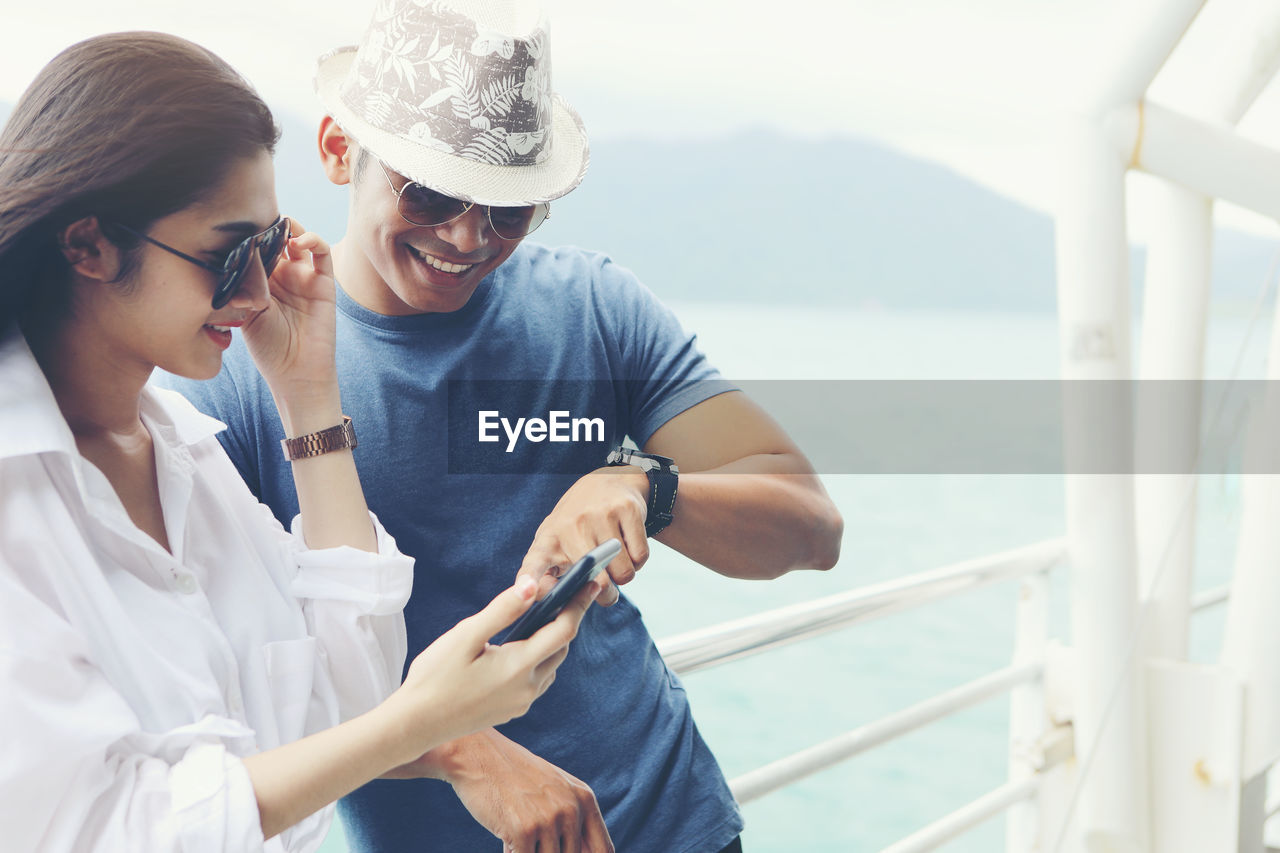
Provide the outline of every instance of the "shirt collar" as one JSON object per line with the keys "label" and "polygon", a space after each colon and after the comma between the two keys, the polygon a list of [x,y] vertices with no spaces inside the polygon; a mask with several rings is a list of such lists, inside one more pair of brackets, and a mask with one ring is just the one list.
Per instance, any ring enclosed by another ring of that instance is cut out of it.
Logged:
{"label": "shirt collar", "polygon": [[172,427],[178,440],[187,445],[193,445],[226,429],[226,424],[201,412],[178,392],[149,384],[143,388],[142,411],[157,423]]}
{"label": "shirt collar", "polygon": [[74,438],[59,409],[46,379],[22,334],[11,328],[0,342],[0,410],[6,414],[0,421],[0,459],[50,452],[77,454]]}
{"label": "shirt collar", "polygon": [[[50,387],[24,336],[11,328],[0,340],[0,411],[5,413],[0,420],[0,459],[51,452],[58,452],[79,456],[74,437],[60,410]],[[147,386],[142,391],[141,412],[161,428],[170,428],[175,439],[189,446],[226,429],[224,424],[199,412],[181,394]]]}

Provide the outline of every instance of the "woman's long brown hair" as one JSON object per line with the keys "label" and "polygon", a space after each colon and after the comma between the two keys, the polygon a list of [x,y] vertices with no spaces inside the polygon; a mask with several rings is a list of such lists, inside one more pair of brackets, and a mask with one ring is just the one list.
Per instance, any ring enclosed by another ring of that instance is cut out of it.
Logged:
{"label": "woman's long brown hair", "polygon": [[0,336],[18,320],[30,334],[54,328],[70,309],[70,274],[56,240],[62,227],[86,216],[97,216],[107,235],[127,251],[136,247],[136,241],[104,227],[115,222],[144,232],[154,221],[188,206],[216,186],[236,159],[274,148],[280,133],[267,106],[243,78],[212,52],[177,37],[151,32],[125,32],[90,38],[63,51],[40,72],[16,105],[0,135]]}

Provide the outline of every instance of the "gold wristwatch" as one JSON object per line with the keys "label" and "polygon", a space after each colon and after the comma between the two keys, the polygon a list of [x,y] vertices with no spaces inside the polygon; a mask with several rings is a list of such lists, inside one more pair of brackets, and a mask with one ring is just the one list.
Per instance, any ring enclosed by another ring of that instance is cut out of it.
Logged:
{"label": "gold wristwatch", "polygon": [[351,417],[344,415],[341,424],[294,438],[285,438],[280,441],[286,460],[291,461],[322,455],[332,451],[357,447],[357,441]]}

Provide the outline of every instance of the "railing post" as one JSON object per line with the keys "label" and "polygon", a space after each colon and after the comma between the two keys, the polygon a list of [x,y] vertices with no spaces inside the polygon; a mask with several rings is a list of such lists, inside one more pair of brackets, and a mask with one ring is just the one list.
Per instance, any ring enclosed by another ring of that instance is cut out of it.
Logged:
{"label": "railing post", "polygon": [[[1163,184],[1156,204],[1153,237],[1148,246],[1141,376],[1145,379],[1192,380],[1202,375],[1212,239],[1212,200],[1205,195],[1173,184]],[[1185,850],[1228,849],[1227,833],[1212,837],[1205,832],[1209,825],[1236,826],[1236,850],[1261,852],[1267,777],[1248,757],[1259,740],[1258,733],[1245,746],[1245,767],[1224,757],[1240,754],[1239,737],[1242,712],[1223,698],[1212,706],[1218,713],[1215,741],[1221,744],[1215,783],[1222,788],[1238,786],[1233,816],[1221,813],[1232,809],[1197,785],[1190,792],[1172,780],[1186,779],[1186,767],[1167,763],[1163,774],[1156,761],[1176,743],[1186,743],[1188,733],[1179,729],[1191,715],[1191,709],[1180,703],[1151,704],[1153,812],[1157,831],[1152,841]],[[1153,658],[1186,659],[1191,587],[1196,504],[1194,484],[1140,477],[1137,494],[1140,588],[1151,604],[1146,629],[1146,649]],[[1234,0],[1211,7],[1203,24],[1213,32],[1217,43],[1234,46],[1209,67],[1197,70],[1196,85],[1179,88],[1170,106],[1193,118],[1234,127],[1280,68],[1280,10],[1273,0]],[[1254,665],[1274,666],[1273,648],[1255,661],[1242,645],[1251,642],[1247,603],[1229,616],[1229,641],[1224,644],[1224,660],[1246,676]],[[1193,684],[1211,678],[1207,672],[1156,663],[1149,676],[1151,690],[1175,696],[1181,679]],[[1199,392],[1180,422],[1165,418],[1156,426],[1160,434],[1193,448],[1199,443]],[[1262,544],[1261,562],[1274,572],[1275,546],[1252,527],[1258,519],[1250,515],[1250,531],[1241,530],[1240,553]],[[1254,578],[1244,577],[1236,593],[1251,596],[1261,594]],[[1217,686],[1235,696],[1242,688],[1223,674]],[[1274,731],[1274,704],[1264,703],[1261,716]],[[1204,158],[1220,169],[1235,157]],[[1228,767],[1246,773],[1243,781],[1225,774]],[[1244,692],[1246,706],[1256,705],[1252,690]],[[1172,741],[1159,742],[1157,732],[1171,732]],[[1256,504],[1258,497],[1247,484],[1247,501]],[[1152,434],[1139,420],[1139,437]],[[1154,583],[1157,571],[1164,574],[1158,586]]]}
{"label": "railing post", "polygon": [[[1084,677],[1079,679],[1074,724],[1077,760],[1091,763],[1080,782],[1079,817],[1087,842],[1102,850],[1147,851],[1149,836],[1146,763],[1137,659],[1127,654],[1136,624],[1136,551],[1132,478],[1122,470],[1132,439],[1132,413],[1125,394],[1112,402],[1096,392],[1094,380],[1109,380],[1113,385],[1131,379],[1128,245],[1125,218],[1125,157],[1103,123],[1084,118],[1067,131],[1062,189],[1056,227],[1057,270],[1064,392],[1067,527],[1072,578],[1072,639]],[[1119,454],[1116,471],[1083,469],[1081,459],[1096,459],[1099,445]]]}
{"label": "railing post", "polygon": [[[1212,233],[1211,200],[1192,191],[1164,183],[1152,190],[1160,196],[1158,219],[1148,246],[1139,377],[1143,382],[1137,398],[1136,440],[1140,447],[1153,445],[1161,449],[1158,463],[1172,463],[1176,469],[1139,472],[1135,482],[1137,547],[1140,595],[1151,606],[1144,627],[1144,651],[1149,657],[1187,660],[1191,585],[1194,551],[1196,473],[1192,469],[1197,460],[1202,404],[1199,381],[1202,376],[1209,288]],[[1160,393],[1151,386],[1177,382],[1172,394]],[[1173,406],[1159,405],[1172,400]]]}
{"label": "railing post", "polygon": [[[1220,663],[1245,682],[1243,763],[1241,769],[1245,787],[1245,805],[1262,803],[1266,798],[1268,769],[1280,758],[1280,672],[1280,633],[1276,629],[1276,614],[1280,604],[1280,527],[1276,521],[1280,506],[1280,478],[1267,472],[1280,471],[1280,453],[1272,426],[1280,421],[1280,395],[1272,388],[1280,378],[1280,304],[1273,322],[1266,376],[1268,381],[1260,406],[1248,428],[1241,477],[1241,523]],[[1261,810],[1255,807],[1242,812],[1241,853],[1262,851]]]}
{"label": "railing post", "polygon": [[[1010,705],[1009,760],[1009,783],[1019,783],[1035,777],[1043,765],[1039,758],[1040,740],[1048,727],[1042,679],[1018,686],[1011,691]],[[1048,592],[1049,580],[1047,573],[1040,573],[1022,579],[1015,615],[1014,665],[1045,660],[1048,646],[1049,630]],[[1010,853],[1019,853],[1036,849],[1041,836],[1038,803],[1034,800],[1019,802],[1011,806],[1006,817],[1006,850]]]}

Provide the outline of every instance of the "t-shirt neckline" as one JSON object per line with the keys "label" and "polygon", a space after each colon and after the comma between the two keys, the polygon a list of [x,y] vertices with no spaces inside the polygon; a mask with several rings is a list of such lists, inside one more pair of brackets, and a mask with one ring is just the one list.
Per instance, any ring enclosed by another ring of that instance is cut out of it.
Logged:
{"label": "t-shirt neckline", "polygon": [[483,279],[465,305],[455,311],[402,315],[387,315],[376,312],[360,304],[343,289],[340,282],[336,283],[337,310],[350,318],[365,325],[389,331],[410,332],[451,328],[468,322],[479,313],[490,298],[498,271],[494,270]]}

